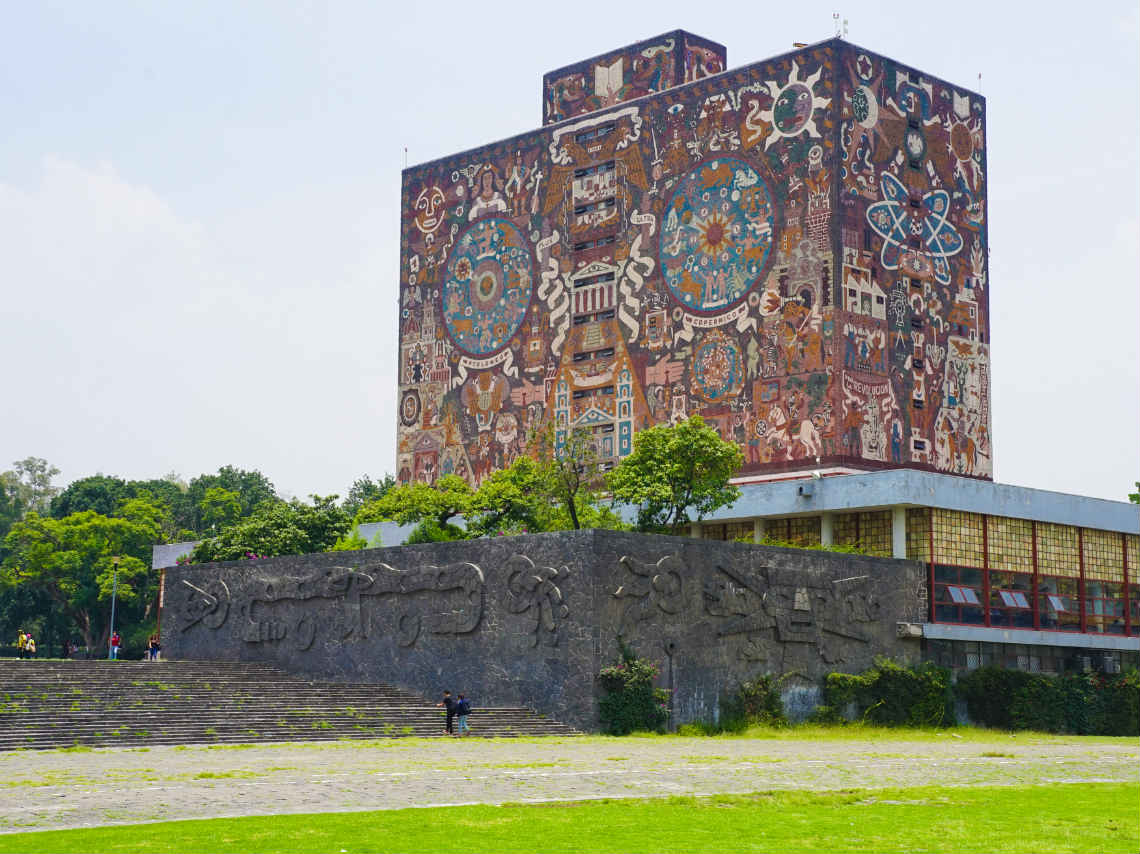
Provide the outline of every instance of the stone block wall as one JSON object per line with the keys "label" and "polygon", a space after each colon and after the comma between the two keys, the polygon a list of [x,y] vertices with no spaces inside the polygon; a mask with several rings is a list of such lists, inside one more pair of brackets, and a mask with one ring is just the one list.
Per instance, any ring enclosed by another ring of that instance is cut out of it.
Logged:
{"label": "stone block wall", "polygon": [[295,673],[321,679],[389,682],[433,697],[445,688],[470,694],[478,706],[521,704],[581,728],[596,728],[597,670],[616,659],[618,634],[662,667],[661,686],[674,688],[674,720],[678,723],[715,717],[718,698],[742,680],[764,673],[795,673],[791,684],[812,685],[830,670],[861,671],[879,653],[910,662],[920,659],[919,643],[896,637],[897,621],[922,621],[926,592],[922,565],[907,561],[608,531],[578,531],[168,568],[162,645],[169,658],[268,661]]}

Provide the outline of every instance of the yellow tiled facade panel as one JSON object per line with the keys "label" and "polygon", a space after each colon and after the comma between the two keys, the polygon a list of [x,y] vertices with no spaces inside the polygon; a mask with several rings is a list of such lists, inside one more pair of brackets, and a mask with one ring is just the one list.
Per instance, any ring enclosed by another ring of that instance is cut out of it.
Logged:
{"label": "yellow tiled facade panel", "polygon": [[1078,529],[1072,526],[1042,522],[1037,524],[1038,569],[1041,574],[1076,578],[1080,573]]}
{"label": "yellow tiled facade panel", "polygon": [[1119,582],[1123,582],[1123,548],[1122,535],[1118,533],[1086,528],[1083,532],[1083,542],[1085,573],[1086,579]]}
{"label": "yellow tiled facade panel", "polygon": [[983,518],[981,514],[935,508],[933,512],[934,556],[935,563],[979,567],[984,566],[983,529]]}
{"label": "yellow tiled facade panel", "polygon": [[906,553],[907,559],[920,561],[930,563],[929,537],[930,533],[930,518],[931,512],[929,508],[908,508],[906,512]]}
{"label": "yellow tiled facade panel", "polygon": [[986,520],[987,530],[988,568],[1023,573],[1033,573],[1033,523],[1027,520],[996,516],[991,516]]}
{"label": "yellow tiled facade panel", "polygon": [[890,511],[866,512],[836,514],[833,520],[833,538],[836,545],[858,546],[871,555],[888,557],[892,556],[892,520]]}

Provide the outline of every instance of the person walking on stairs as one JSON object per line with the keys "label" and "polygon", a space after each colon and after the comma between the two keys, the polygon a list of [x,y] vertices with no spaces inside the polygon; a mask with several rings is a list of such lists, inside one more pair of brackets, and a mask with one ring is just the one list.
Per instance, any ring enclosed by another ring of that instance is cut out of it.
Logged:
{"label": "person walking on stairs", "polygon": [[470,734],[470,728],[468,724],[468,718],[472,707],[469,699],[467,699],[463,693],[459,693],[456,705],[456,712],[458,719],[458,736],[462,737]]}
{"label": "person walking on stairs", "polygon": [[441,702],[437,703],[437,707],[444,707],[446,712],[445,731],[445,735],[454,736],[454,719],[456,712],[457,704],[448,689],[443,692],[443,698]]}

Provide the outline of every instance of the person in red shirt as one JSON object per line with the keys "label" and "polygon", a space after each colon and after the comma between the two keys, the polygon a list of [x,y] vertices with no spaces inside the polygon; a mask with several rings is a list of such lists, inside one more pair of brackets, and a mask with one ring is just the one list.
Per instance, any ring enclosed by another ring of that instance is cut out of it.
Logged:
{"label": "person in red shirt", "polygon": [[117,660],[121,644],[121,639],[119,633],[116,631],[111,638],[111,660]]}

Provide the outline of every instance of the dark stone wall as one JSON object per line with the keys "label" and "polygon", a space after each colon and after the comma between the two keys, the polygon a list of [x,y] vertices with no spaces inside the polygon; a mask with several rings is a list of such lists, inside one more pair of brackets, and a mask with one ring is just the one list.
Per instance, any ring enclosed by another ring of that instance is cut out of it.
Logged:
{"label": "dark stone wall", "polygon": [[167,572],[163,628],[163,650],[170,658],[265,661],[313,678],[386,681],[433,697],[444,688],[469,693],[480,706],[521,704],[582,728],[596,726],[597,669],[616,658],[618,634],[662,666],[661,685],[674,688],[674,720],[680,722],[714,717],[719,696],[740,681],[766,672],[789,673],[806,686],[832,670],[859,671],[880,654],[917,662],[919,643],[896,638],[896,622],[922,620],[925,598],[923,567],[914,562],[682,538],[601,531],[579,531],[170,568]]}

